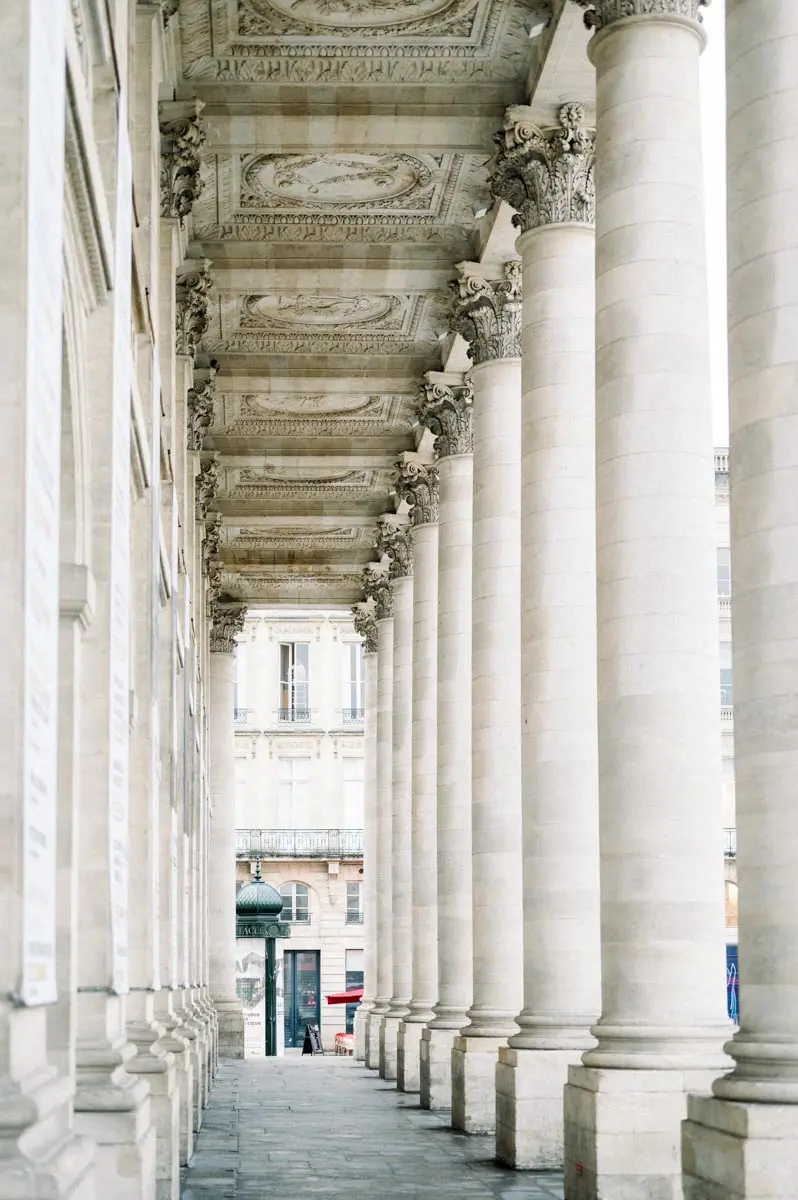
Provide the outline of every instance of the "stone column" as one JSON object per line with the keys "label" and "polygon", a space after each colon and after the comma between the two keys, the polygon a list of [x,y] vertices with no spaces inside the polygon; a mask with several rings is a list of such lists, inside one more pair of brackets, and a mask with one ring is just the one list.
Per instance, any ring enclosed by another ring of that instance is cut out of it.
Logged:
{"label": "stone column", "polygon": [[378,644],[377,679],[376,833],[377,837],[376,854],[377,979],[375,1003],[370,1015],[367,1066],[384,1074],[381,1031],[389,1008],[392,988],[392,821],[391,809],[392,787],[393,641],[393,594],[388,580],[386,567],[383,573],[372,571]]}
{"label": "stone column", "polygon": [[233,705],[235,636],[242,631],[246,612],[244,605],[221,605],[215,602],[212,608],[213,623],[210,632],[210,744],[211,804],[209,881],[209,917],[210,991],[219,1019],[219,1056],[225,1058],[244,1058],[244,1023],[242,1006],[237,997],[235,979],[235,877],[236,857],[235,834],[235,778]]}
{"label": "stone column", "polygon": [[361,1003],[355,1014],[355,1059],[367,1061],[370,1023],[369,1016],[374,1006],[376,994],[377,934],[376,910],[377,906],[377,828],[376,761],[377,739],[377,627],[373,604],[356,606],[353,610],[355,630],[364,638],[365,689],[364,704],[364,880],[364,989]]}
{"label": "stone column", "polygon": [[466,1022],[472,994],[471,827],[471,674],[473,443],[471,418],[474,389],[460,379],[429,373],[426,378],[426,403],[421,419],[436,437],[435,449],[438,456],[439,496],[437,686],[437,793],[436,816],[437,842],[437,964],[438,990],[433,1019],[423,1031],[420,1052],[420,1095],[423,1108],[452,1108],[451,1062],[454,1037]]}
{"label": "stone column", "polygon": [[682,1136],[685,1200],[707,1196],[798,1197],[798,917],[794,866],[798,857],[798,821],[794,783],[798,766],[798,708],[796,618],[798,547],[795,500],[798,483],[798,399],[795,388],[798,329],[795,289],[798,218],[793,202],[798,133],[795,117],[798,98],[798,9],[788,0],[726,1],[730,423],[730,480],[737,854],[739,897],[740,1027],[726,1047],[735,1069],[713,1082],[714,1098],[691,1096]]}
{"label": "stone column", "polygon": [[595,271],[593,162],[595,141],[579,104],[563,106],[557,127],[536,129],[530,109],[512,108],[497,139],[500,149],[492,192],[515,207],[523,272],[522,361],[522,589],[521,620],[524,936],[524,1008],[516,1020],[521,1030],[500,1051],[496,1078],[497,1158],[516,1168],[559,1169],[563,1154],[562,1096],[569,1065],[579,1064],[581,1052],[595,1044],[589,1032],[601,1009],[600,973],[595,533]]}
{"label": "stone column", "polygon": [[455,296],[453,327],[465,337],[474,366],[471,372],[474,390],[474,469],[472,665],[472,827],[473,1001],[468,1013],[469,1022],[455,1041],[452,1058],[452,1126],[471,1132],[491,1132],[495,1126],[494,1076],[498,1050],[518,1030],[515,1021],[522,999],[521,765],[520,674],[520,519],[521,369],[520,354],[521,264],[515,260],[506,263],[502,281],[487,281],[475,264],[459,264],[460,280],[452,286]]}
{"label": "stone column", "polygon": [[[565,1098],[565,1172],[569,1199],[623,1193],[628,1200],[680,1193],[679,1137],[688,1090],[708,1088],[713,1072],[722,1069],[725,1017],[716,593],[712,431],[709,383],[698,61],[703,41],[697,4],[670,5],[602,0],[591,14],[596,33],[589,47],[597,82],[596,185],[596,453],[598,706],[601,867],[602,1016],[593,1030],[599,1045],[583,1054],[584,1067],[571,1067]],[[634,1113],[635,1135],[628,1137],[630,1113]]]}
{"label": "stone column", "polygon": [[407,1014],[399,1024],[397,1047],[397,1087],[404,1092],[420,1091],[420,1045],[423,1027],[434,1018],[433,1006],[437,997],[437,880],[436,876],[437,704],[438,502],[438,466],[408,462],[403,470],[402,495],[410,506],[413,546],[412,742],[411,883],[412,909],[412,993]]}
{"label": "stone column", "polygon": [[391,859],[392,996],[380,1029],[380,1075],[387,1079],[395,1079],[397,1074],[397,1042],[399,1021],[407,1014],[412,986],[412,889],[411,868],[412,709],[413,564],[412,533],[409,526],[390,523],[383,527],[387,552],[390,557],[389,579],[393,597],[393,662]]}

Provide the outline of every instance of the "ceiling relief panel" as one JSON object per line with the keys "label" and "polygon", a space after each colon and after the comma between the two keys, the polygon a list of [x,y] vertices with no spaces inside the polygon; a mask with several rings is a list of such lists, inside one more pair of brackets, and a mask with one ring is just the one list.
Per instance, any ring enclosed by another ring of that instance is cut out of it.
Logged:
{"label": "ceiling relief panel", "polygon": [[415,422],[415,398],[412,394],[330,395],[323,393],[308,395],[258,393],[254,394],[222,394],[216,398],[216,422],[210,433],[213,438],[227,436],[258,438],[280,437],[313,438],[346,437],[376,437],[409,432]]}
{"label": "ceiling relief panel", "polygon": [[529,0],[182,0],[180,26],[185,79],[199,82],[240,83],[348,84],[476,82],[522,82],[528,65],[529,51],[524,19],[530,12]]}
{"label": "ceiling relief panel", "polygon": [[282,525],[278,527],[250,528],[242,527],[229,527],[223,530],[223,541],[227,551],[238,552],[267,551],[273,553],[289,553],[311,549],[324,553],[331,551],[355,551],[370,547],[373,541],[373,530],[366,526],[336,526],[312,528],[305,526]]}
{"label": "ceiling relief panel", "polygon": [[242,327],[270,327],[319,330],[349,330],[364,324],[378,329],[402,329],[403,309],[412,302],[412,298],[392,295],[321,295],[313,293],[293,296],[275,295],[247,296],[241,320]]}
{"label": "ceiling relief panel", "polygon": [[444,153],[437,155],[365,152],[356,154],[305,155],[289,154],[233,155],[217,154],[205,160],[202,169],[203,189],[193,211],[195,236],[206,241],[348,241],[384,243],[394,241],[434,241],[438,246],[469,246],[475,211],[488,205],[488,155]]}
{"label": "ceiling relief panel", "polygon": [[225,488],[217,494],[219,499],[298,499],[324,498],[334,501],[340,499],[367,499],[388,494],[392,487],[392,472],[388,470],[368,469],[331,470],[319,467],[299,468],[229,469],[225,471]]}

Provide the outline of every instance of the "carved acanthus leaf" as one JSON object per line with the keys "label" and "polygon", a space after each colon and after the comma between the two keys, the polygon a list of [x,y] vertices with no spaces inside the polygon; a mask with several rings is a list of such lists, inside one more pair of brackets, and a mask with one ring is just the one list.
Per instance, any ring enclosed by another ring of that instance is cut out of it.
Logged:
{"label": "carved acanthus leaf", "polygon": [[458,263],[457,269],[461,277],[449,285],[455,300],[449,326],[452,330],[461,334],[468,344],[468,353],[475,365],[488,361],[520,357],[522,285],[520,260],[509,260],[504,267],[504,278],[498,281],[486,280],[471,263]]}
{"label": "carved acanthus leaf", "polygon": [[588,29],[600,30],[618,20],[632,16],[651,16],[656,17],[677,16],[698,22],[702,20],[700,9],[708,6],[711,0],[575,0],[576,5],[585,10],[584,23]]}
{"label": "carved acanthus leaf", "polygon": [[472,417],[474,393],[472,384],[468,381],[461,386],[451,387],[443,384],[426,382],[421,388],[418,412],[420,422],[435,436],[434,449],[439,458],[473,453],[473,438]]}
{"label": "carved acanthus leaf", "polygon": [[177,273],[176,286],[176,350],[178,354],[185,354],[194,357],[197,348],[209,324],[209,294],[214,282],[210,270],[210,260],[187,260]]}
{"label": "carved acanthus leaf", "polygon": [[187,103],[173,102],[162,104],[160,118],[161,146],[161,166],[160,179],[162,216],[182,219],[190,214],[193,206],[201,191],[202,183],[200,176],[200,152],[206,141],[206,134],[200,120],[200,113],[204,105],[200,100]]}
{"label": "carved acanthus leaf", "polygon": [[545,225],[568,222],[593,223],[595,216],[595,193],[593,175],[595,152],[595,134],[585,126],[584,111],[580,104],[570,103],[560,107],[558,127],[540,129],[532,120],[532,110],[525,106],[511,106],[506,112],[504,129],[493,138],[499,147],[498,159],[491,181],[493,195],[508,202],[516,210],[512,223],[523,232]]}
{"label": "carved acanthus leaf", "polygon": [[218,469],[218,454],[207,458],[201,463],[200,470],[195,480],[195,497],[197,518],[204,521],[209,507],[215,498],[217,493],[219,484]]}
{"label": "carved acanthus leaf", "polygon": [[204,572],[208,581],[209,596],[212,600],[217,598],[221,589],[221,584],[223,564],[220,554],[222,514],[217,512],[206,518],[205,527],[205,535],[202,547],[202,560]]}
{"label": "carved acanthus leaf", "polygon": [[215,403],[215,373],[208,372],[206,379],[195,377],[193,385],[187,392],[187,449],[197,451],[201,450],[203,440],[214,423]]}
{"label": "carved acanthus leaf", "polygon": [[247,612],[247,605],[240,603],[227,603],[213,599],[209,606],[209,614],[212,622],[210,632],[210,648],[212,652],[234,653],[236,645],[235,639],[243,630]]}
{"label": "carved acanthus leaf", "polygon": [[437,522],[439,514],[438,473],[437,465],[433,464],[426,465],[407,458],[399,463],[399,475],[396,488],[398,495],[408,503],[412,527]]}
{"label": "carved acanthus leaf", "polygon": [[368,654],[377,653],[377,638],[376,617],[374,608],[359,604],[352,608],[354,629],[364,640],[364,652]]}
{"label": "carved acanthus leaf", "polygon": [[363,589],[367,599],[373,599],[374,603],[375,620],[387,619],[393,616],[393,594],[390,584],[387,570],[381,564],[370,564],[364,569],[362,579]]}
{"label": "carved acanthus leaf", "polygon": [[411,576],[413,571],[413,547],[412,530],[411,525],[392,521],[384,521],[379,528],[377,547],[383,555],[387,555],[390,561],[388,576],[390,581]]}

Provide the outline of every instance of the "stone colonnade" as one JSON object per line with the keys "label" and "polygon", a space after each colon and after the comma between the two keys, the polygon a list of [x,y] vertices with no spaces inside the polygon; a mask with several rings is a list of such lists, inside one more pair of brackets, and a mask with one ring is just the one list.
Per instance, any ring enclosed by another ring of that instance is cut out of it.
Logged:
{"label": "stone colonnade", "polygon": [[243,1054],[243,1018],[235,996],[232,654],[244,608],[222,598],[216,459],[199,451],[213,412],[214,370],[195,368],[194,354],[207,322],[210,264],[187,257],[204,132],[198,102],[158,102],[176,89],[173,3],[51,5],[7,0],[0,23],[9,68],[0,81],[3,161],[19,165],[5,180],[0,228],[6,249],[2,290],[6,432],[0,486],[6,507],[0,610],[8,636],[5,649],[0,868],[11,897],[0,930],[0,1196],[178,1200],[180,1167],[191,1154],[220,1054]]}
{"label": "stone colonnade", "polygon": [[[789,786],[798,753],[792,673],[797,547],[790,499],[796,492],[794,271],[796,223],[789,210],[797,136],[793,111],[784,127],[773,119],[775,97],[793,97],[798,14],[789,2],[727,0],[728,33],[731,428],[730,448],[742,1027],[731,1039],[725,1004],[712,462],[698,72],[703,39],[699,3],[619,5],[615,0],[584,1],[597,87],[595,129],[580,104],[565,104],[554,127],[539,128],[532,109],[513,107],[500,134],[492,187],[515,211],[518,259],[498,270],[460,263],[452,326],[466,338],[473,365],[467,377],[426,376],[418,418],[437,436],[437,572],[432,573],[428,500],[403,487],[415,539],[410,864],[393,843],[392,904],[405,904],[406,879],[412,878],[412,931],[393,919],[392,961],[412,950],[411,994],[394,972],[394,1004],[401,1000],[399,1089],[420,1092],[422,1106],[450,1109],[455,1128],[495,1133],[498,1159],[518,1168],[564,1167],[568,1200],[623,1193],[628,1198],[795,1195],[798,1003],[792,1003],[798,924],[791,901],[798,826]],[[398,805],[383,773],[375,817],[377,863],[386,862],[379,838]],[[366,1062],[393,1078],[388,1039]],[[437,595],[437,678],[428,674]],[[385,650],[406,659],[410,626]],[[428,933],[436,909],[437,972],[432,971]],[[432,691],[437,690],[436,746],[430,738]],[[435,812],[428,789],[435,762]]]}

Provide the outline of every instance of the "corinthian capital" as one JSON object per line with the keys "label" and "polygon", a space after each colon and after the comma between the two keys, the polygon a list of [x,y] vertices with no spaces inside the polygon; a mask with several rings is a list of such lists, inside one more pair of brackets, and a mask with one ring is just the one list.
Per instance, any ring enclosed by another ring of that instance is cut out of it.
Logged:
{"label": "corinthian capital", "polygon": [[660,17],[677,16],[697,22],[702,20],[700,9],[708,6],[711,0],[575,0],[576,4],[585,10],[584,21],[587,28],[598,31],[623,18],[633,16],[643,16]]}
{"label": "corinthian capital", "polygon": [[452,330],[461,334],[468,344],[468,353],[475,365],[488,361],[520,357],[521,310],[522,298],[521,264],[519,260],[509,260],[504,267],[504,278],[499,281],[490,281],[483,278],[474,264],[464,262],[456,265],[461,278],[448,285],[455,297],[450,325]]}
{"label": "corinthian capital", "polygon": [[203,379],[201,373],[195,372],[194,384],[187,392],[187,449],[197,451],[201,450],[203,440],[214,421],[215,381],[215,372],[207,371]]}
{"label": "corinthian capital", "polygon": [[176,284],[176,349],[178,354],[185,354],[194,357],[197,347],[209,324],[209,294],[214,282],[210,270],[210,260],[187,260],[177,273]]}
{"label": "corinthian capital", "polygon": [[160,184],[162,216],[182,219],[190,214],[194,203],[201,191],[200,166],[200,152],[206,141],[206,135],[199,116],[204,104],[200,99],[185,103],[179,102],[162,103],[160,110],[161,158]]}
{"label": "corinthian capital", "polygon": [[585,126],[583,107],[571,102],[560,107],[559,126],[541,130],[532,119],[532,110],[526,106],[512,106],[506,111],[504,129],[493,138],[500,148],[491,184],[493,195],[505,200],[516,210],[512,223],[523,232],[545,225],[570,222],[593,223],[595,216],[595,193],[593,175],[595,152],[595,134]]}
{"label": "corinthian capital", "polygon": [[363,604],[359,604],[352,607],[354,629],[364,640],[364,650],[365,654],[377,653],[377,638],[376,617],[373,608],[367,607]]}
{"label": "corinthian capital", "polygon": [[387,555],[389,562],[388,579],[391,581],[412,575],[413,567],[413,553],[412,530],[409,524],[391,518],[382,520],[378,527],[375,547],[383,558]]}
{"label": "corinthian capital", "polygon": [[211,652],[235,653],[235,636],[243,631],[247,610],[247,605],[240,603],[228,603],[212,600],[209,609],[209,613],[212,623],[210,631],[210,648]]}
{"label": "corinthian capital", "polygon": [[200,470],[195,479],[195,500],[197,517],[201,520],[205,520],[208,508],[214,499],[218,489],[218,455],[214,454],[201,463]]}
{"label": "corinthian capital", "polygon": [[426,381],[420,389],[419,420],[434,436],[434,449],[439,458],[473,453],[472,413],[474,392],[470,382],[457,387]]}
{"label": "corinthian capital", "polygon": [[393,617],[393,594],[391,589],[387,570],[381,564],[370,564],[363,570],[363,586],[366,597],[374,601],[374,611],[375,621]]}
{"label": "corinthian capital", "polygon": [[438,467],[434,464],[424,464],[408,458],[399,463],[399,474],[396,487],[397,493],[409,505],[411,524],[415,526],[437,522],[439,514],[438,487]]}

